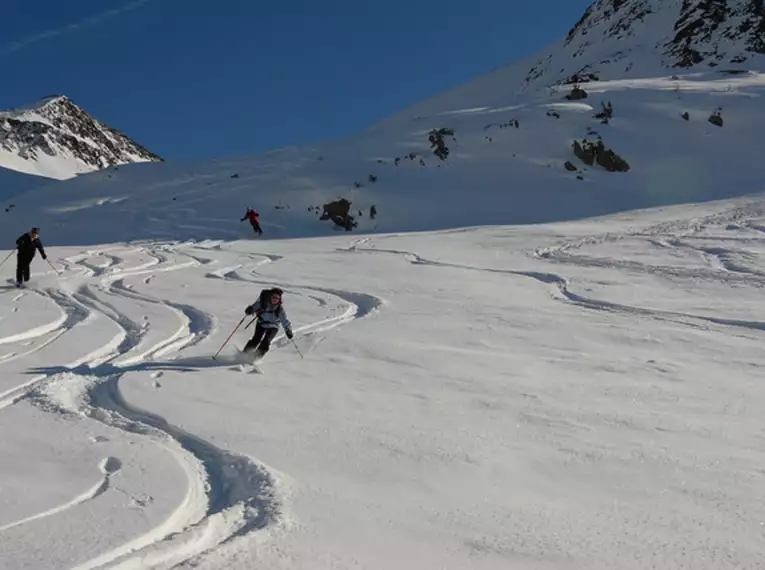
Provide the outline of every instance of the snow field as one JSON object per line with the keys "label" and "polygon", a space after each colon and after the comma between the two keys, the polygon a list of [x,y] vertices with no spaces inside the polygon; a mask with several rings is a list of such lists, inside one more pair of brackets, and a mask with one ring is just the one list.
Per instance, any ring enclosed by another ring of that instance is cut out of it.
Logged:
{"label": "snow field", "polygon": [[[12,436],[3,440],[0,535],[11,569],[55,565],[78,568],[173,568],[185,562],[199,568],[425,568],[448,567],[503,568],[689,568],[758,567],[762,559],[761,414],[765,406],[759,386],[765,317],[759,309],[765,217],[760,196],[746,199],[626,213],[599,219],[528,227],[469,228],[431,233],[271,241],[128,243],[89,248],[51,248],[50,257],[63,274],[36,273],[31,289],[0,296],[6,337],[27,333],[27,339],[1,345],[19,354],[0,362],[4,381],[0,421]],[[263,286],[281,285],[303,359],[281,333],[257,375],[238,364],[235,353],[251,332],[240,330],[216,362],[212,357]]]}

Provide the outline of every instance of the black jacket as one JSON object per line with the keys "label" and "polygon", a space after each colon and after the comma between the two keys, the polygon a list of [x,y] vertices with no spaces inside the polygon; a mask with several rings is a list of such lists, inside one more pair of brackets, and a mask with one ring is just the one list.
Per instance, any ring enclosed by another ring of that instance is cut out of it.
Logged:
{"label": "black jacket", "polygon": [[16,243],[20,258],[31,260],[35,257],[35,250],[39,250],[43,259],[47,259],[43,246],[39,239],[40,238],[33,239],[29,233],[25,233],[17,239]]}

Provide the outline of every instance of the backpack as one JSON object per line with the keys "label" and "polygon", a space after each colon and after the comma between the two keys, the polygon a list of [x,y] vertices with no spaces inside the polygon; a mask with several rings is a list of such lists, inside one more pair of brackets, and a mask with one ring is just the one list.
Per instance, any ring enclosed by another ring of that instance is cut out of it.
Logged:
{"label": "backpack", "polygon": [[[278,288],[273,288],[271,289],[263,289],[260,294],[259,301],[259,306],[261,307],[261,311],[270,306],[270,296],[274,293],[283,294],[282,290]],[[281,302],[274,310],[275,315],[278,317],[281,315],[282,306]]]}

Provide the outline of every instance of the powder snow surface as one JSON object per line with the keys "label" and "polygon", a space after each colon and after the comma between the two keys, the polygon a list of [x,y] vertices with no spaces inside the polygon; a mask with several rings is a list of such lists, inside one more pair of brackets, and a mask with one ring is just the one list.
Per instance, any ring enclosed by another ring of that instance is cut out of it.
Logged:
{"label": "powder snow surface", "polygon": [[[198,568],[518,568],[529,569],[756,568],[765,563],[762,546],[765,392],[761,389],[765,319],[760,295],[765,279],[765,200],[755,198],[644,211],[578,222],[533,226],[479,228],[418,234],[293,240],[125,244],[49,248],[58,276],[38,258],[28,289],[6,286],[0,297],[0,454],[0,556],[4,568],[171,568],[186,560]],[[238,331],[216,361],[212,358],[263,286],[281,285],[301,355],[280,333],[257,374],[235,356],[252,329]]]}

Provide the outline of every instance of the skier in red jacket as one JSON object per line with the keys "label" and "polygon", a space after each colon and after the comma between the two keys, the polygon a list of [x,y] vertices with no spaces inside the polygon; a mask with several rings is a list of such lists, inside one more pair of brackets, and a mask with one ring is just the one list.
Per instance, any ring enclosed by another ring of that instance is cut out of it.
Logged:
{"label": "skier in red jacket", "polygon": [[246,213],[244,217],[240,219],[240,222],[245,220],[249,220],[254,230],[258,235],[262,235],[263,232],[260,226],[259,221],[259,214],[255,211],[248,207]]}

